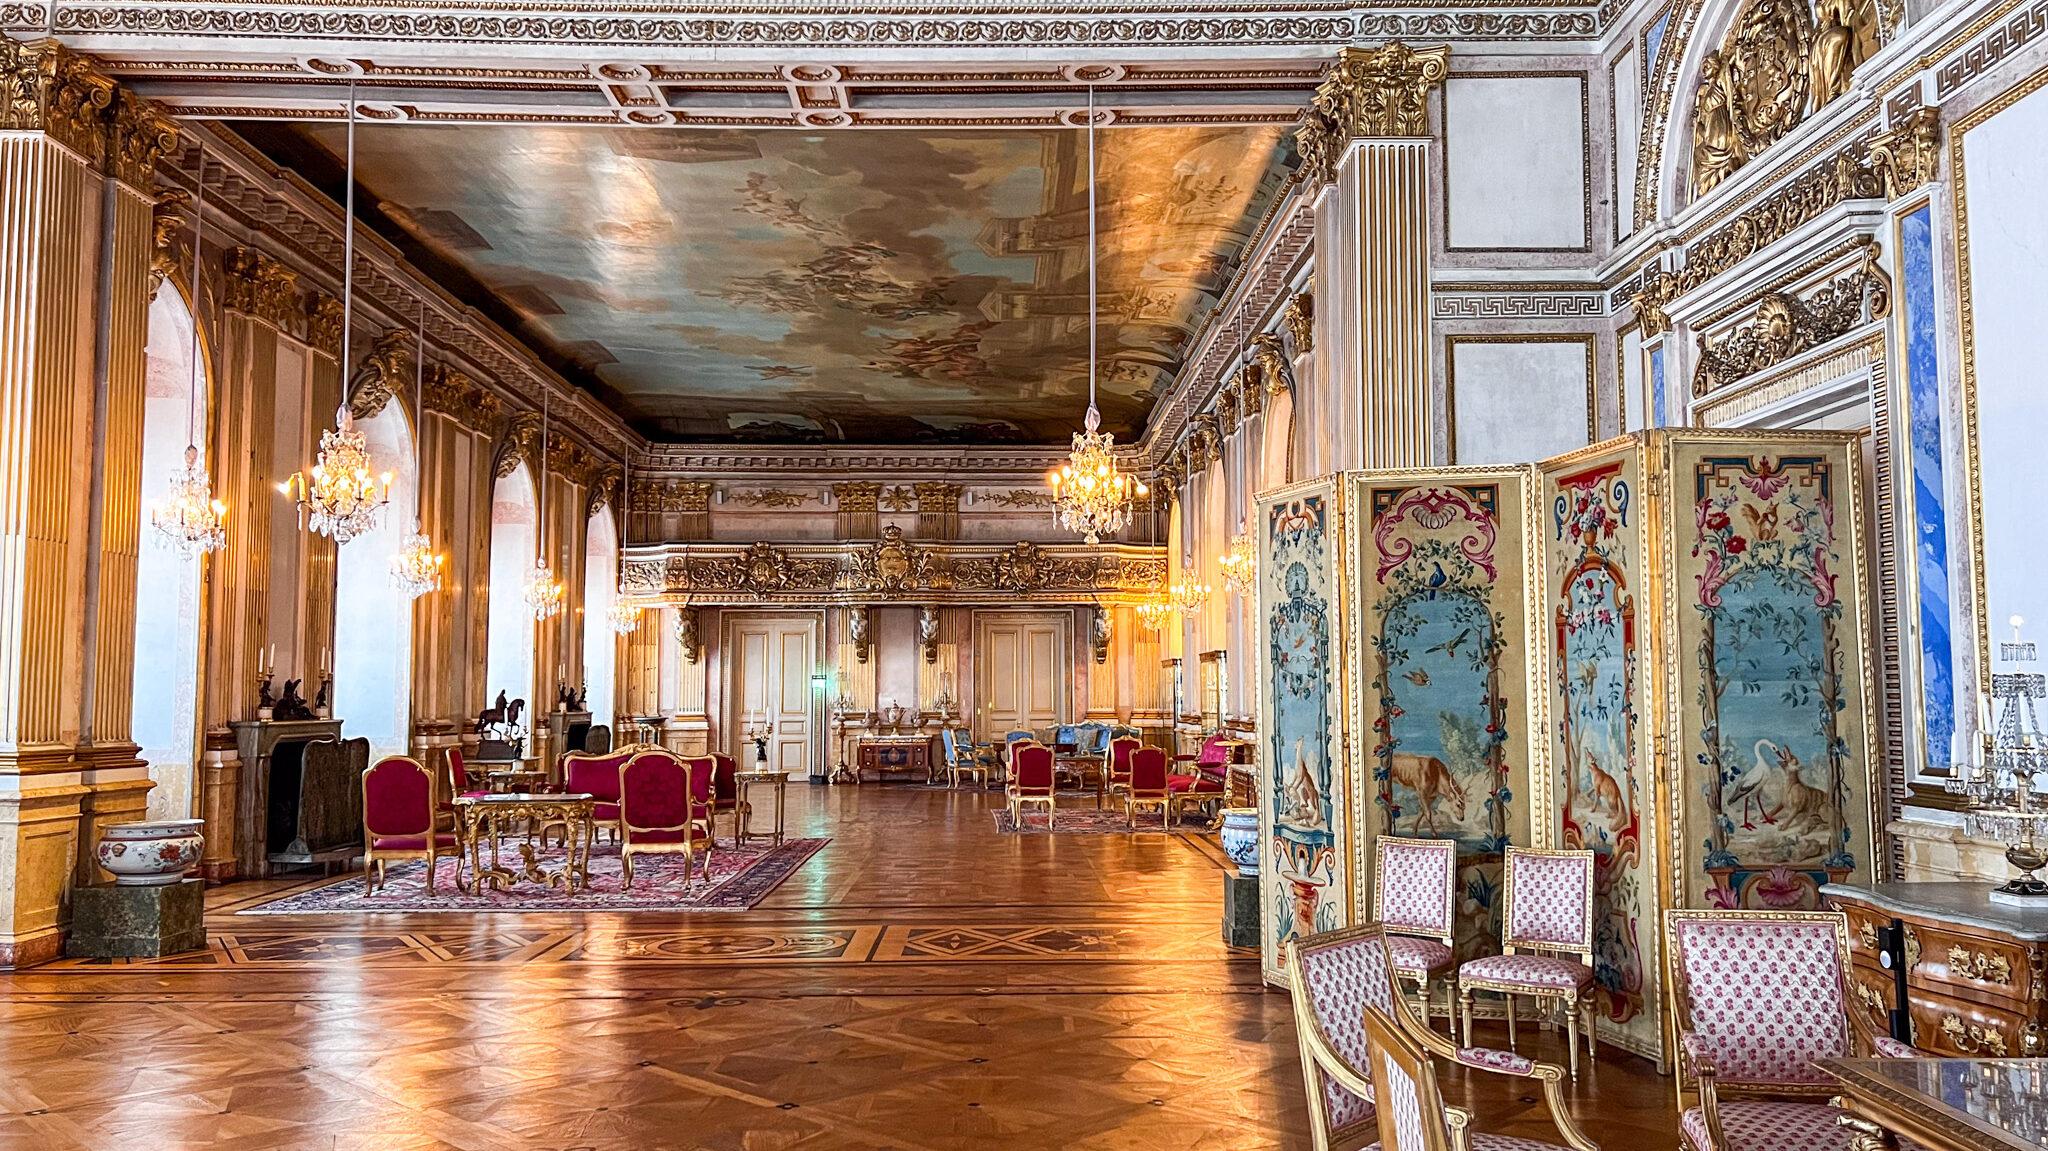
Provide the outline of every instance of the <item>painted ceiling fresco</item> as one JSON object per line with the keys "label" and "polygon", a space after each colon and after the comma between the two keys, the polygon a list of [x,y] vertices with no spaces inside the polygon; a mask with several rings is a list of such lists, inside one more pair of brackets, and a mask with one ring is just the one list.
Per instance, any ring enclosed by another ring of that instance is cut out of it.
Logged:
{"label": "painted ceiling fresco", "polygon": [[[1085,407],[1087,345],[1085,139],[1078,131],[867,131],[826,133],[358,125],[359,203],[420,256],[450,269],[550,361],[595,389],[654,437],[680,441],[920,443],[1064,442]],[[1295,162],[1284,128],[1146,128],[1099,132],[1101,406],[1106,426],[1128,441],[1142,428]],[[342,153],[341,126],[272,128],[324,149],[323,162]]]}

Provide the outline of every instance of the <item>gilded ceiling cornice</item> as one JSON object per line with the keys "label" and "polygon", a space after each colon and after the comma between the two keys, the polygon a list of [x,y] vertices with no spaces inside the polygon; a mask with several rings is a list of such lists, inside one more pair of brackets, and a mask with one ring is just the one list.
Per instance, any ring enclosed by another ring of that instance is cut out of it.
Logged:
{"label": "gilded ceiling cornice", "polygon": [[1446,79],[1450,50],[1448,44],[1417,51],[1397,41],[1375,48],[1346,47],[1313,96],[1296,136],[1305,172],[1316,184],[1334,183],[1338,162],[1351,140],[1362,138],[1420,138],[1429,136],[1428,95]]}
{"label": "gilded ceiling cornice", "polygon": [[874,541],[831,544],[797,543],[686,543],[629,549],[623,573],[624,588],[637,598],[700,605],[783,599],[850,605],[905,599],[937,605],[1027,602],[1081,603],[1134,602],[1157,594],[1167,578],[1164,547],[1120,544],[1097,546],[1020,542],[1004,545],[911,541],[891,525]]}

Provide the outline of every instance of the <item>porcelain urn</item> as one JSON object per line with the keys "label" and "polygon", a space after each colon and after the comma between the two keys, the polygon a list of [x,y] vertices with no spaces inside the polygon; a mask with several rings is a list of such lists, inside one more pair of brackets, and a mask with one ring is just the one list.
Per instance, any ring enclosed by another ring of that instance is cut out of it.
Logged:
{"label": "porcelain urn", "polygon": [[96,858],[101,867],[115,876],[115,885],[132,886],[165,885],[179,882],[186,872],[200,861],[204,841],[202,833],[204,821],[199,819],[172,819],[108,824],[103,830],[96,847]]}
{"label": "porcelain urn", "polygon": [[1249,878],[1259,875],[1258,843],[1259,839],[1259,821],[1257,808],[1230,808],[1223,811],[1220,835],[1221,844],[1226,854],[1237,866],[1240,876]]}

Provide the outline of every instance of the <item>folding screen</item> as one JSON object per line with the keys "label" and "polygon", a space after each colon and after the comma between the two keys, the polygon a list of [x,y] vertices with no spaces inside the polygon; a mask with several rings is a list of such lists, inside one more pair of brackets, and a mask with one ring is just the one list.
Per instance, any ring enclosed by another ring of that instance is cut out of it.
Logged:
{"label": "folding screen", "polygon": [[[1368,882],[1376,835],[1455,839],[1458,843],[1457,946],[1462,958],[1498,951],[1501,866],[1507,844],[1530,845],[1531,828],[1546,821],[1536,809],[1548,793],[1531,785],[1545,697],[1528,675],[1534,652],[1532,470],[1523,466],[1352,473],[1349,505],[1357,518],[1348,565],[1355,642],[1353,699],[1364,764],[1354,774],[1354,807],[1361,815],[1354,871]],[[1370,899],[1360,899],[1359,918],[1370,915]]]}
{"label": "folding screen", "polygon": [[1260,689],[1261,839],[1266,849],[1261,867],[1262,961],[1268,981],[1283,982],[1282,949],[1288,939],[1346,925],[1352,921],[1350,871],[1346,856],[1353,838],[1347,791],[1337,767],[1345,745],[1342,567],[1345,536],[1344,492],[1337,476],[1265,493],[1258,501],[1257,650],[1263,652]]}

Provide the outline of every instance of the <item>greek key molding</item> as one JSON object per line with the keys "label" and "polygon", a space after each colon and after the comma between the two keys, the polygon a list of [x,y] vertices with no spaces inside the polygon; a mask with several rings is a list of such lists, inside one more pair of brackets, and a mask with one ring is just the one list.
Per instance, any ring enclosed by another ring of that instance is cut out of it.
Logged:
{"label": "greek key molding", "polygon": [[1479,288],[1439,285],[1432,289],[1431,318],[1437,320],[1541,319],[1601,318],[1608,314],[1605,292],[1596,287],[1570,291],[1517,290],[1508,286]]}

